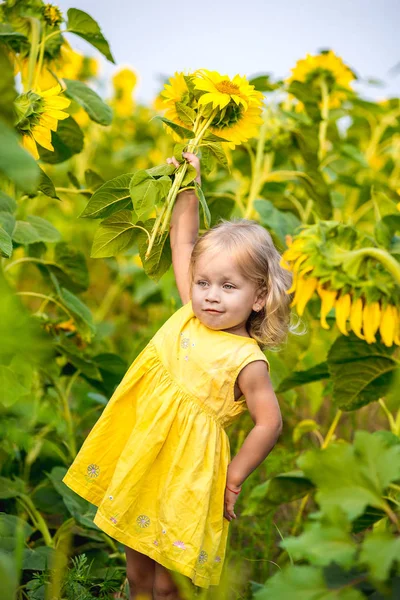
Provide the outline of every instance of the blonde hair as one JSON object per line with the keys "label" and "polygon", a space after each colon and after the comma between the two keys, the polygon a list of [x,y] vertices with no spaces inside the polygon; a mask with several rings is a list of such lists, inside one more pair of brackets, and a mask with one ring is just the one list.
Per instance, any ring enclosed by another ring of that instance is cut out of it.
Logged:
{"label": "blonde hair", "polygon": [[217,251],[226,250],[230,252],[243,276],[257,285],[257,289],[266,300],[265,306],[258,312],[252,311],[247,322],[247,328],[249,333],[258,343],[260,347],[267,347],[271,349],[284,341],[289,331],[294,332],[296,328],[291,323],[291,313],[289,305],[294,295],[285,293],[292,285],[292,273],[280,266],[281,256],[276,248],[268,231],[255,221],[235,218],[229,221],[223,219],[217,224],[198,238],[193,248],[189,270],[191,283],[193,282],[194,268],[200,256],[207,251]]}

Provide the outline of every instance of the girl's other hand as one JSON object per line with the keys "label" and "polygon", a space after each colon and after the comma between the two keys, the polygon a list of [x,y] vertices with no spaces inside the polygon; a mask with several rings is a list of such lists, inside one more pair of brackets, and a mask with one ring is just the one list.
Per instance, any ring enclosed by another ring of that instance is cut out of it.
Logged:
{"label": "girl's other hand", "polygon": [[[200,162],[199,158],[193,153],[187,152],[183,152],[182,155],[190,165],[194,167],[196,171],[197,175],[195,181],[201,186],[201,181]],[[179,163],[175,157],[170,157],[172,158],[167,158],[167,164],[173,164],[177,168],[179,167]]]}
{"label": "girl's other hand", "polygon": [[226,488],[225,487],[224,510],[224,517],[229,521],[238,518],[234,511],[234,506],[237,500],[238,495],[231,491]]}

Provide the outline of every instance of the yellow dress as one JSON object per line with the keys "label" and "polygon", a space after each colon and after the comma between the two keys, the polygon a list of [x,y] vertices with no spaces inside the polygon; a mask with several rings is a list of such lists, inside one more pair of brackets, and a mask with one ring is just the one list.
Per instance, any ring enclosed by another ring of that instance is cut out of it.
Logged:
{"label": "yellow dress", "polygon": [[63,480],[72,490],[98,507],[93,522],[114,539],[150,557],[167,568],[188,576],[196,586],[206,588],[219,583],[225,555],[229,521],[223,517],[227,468],[231,458],[228,435],[224,429],[247,409],[244,397],[234,401],[234,387],[237,376],[244,366],[256,360],[268,361],[254,339],[208,328],[195,316],[190,301],[172,315],[157,332],[131,365],[85,441]]}

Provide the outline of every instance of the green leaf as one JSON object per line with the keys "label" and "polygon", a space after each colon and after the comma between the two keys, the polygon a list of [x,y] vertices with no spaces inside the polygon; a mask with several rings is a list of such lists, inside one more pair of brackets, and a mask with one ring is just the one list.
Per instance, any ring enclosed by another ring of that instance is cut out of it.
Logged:
{"label": "green leaf", "polygon": [[134,210],[138,218],[140,218],[155,206],[156,203],[159,198],[160,190],[155,179],[144,170],[140,170],[135,173],[131,179],[129,191],[130,191],[130,196],[132,200]]}
{"label": "green leaf", "polygon": [[185,187],[192,183],[197,176],[197,172],[195,168],[191,165],[189,163],[184,177],[181,184],[181,187]]}
{"label": "green leaf", "polygon": [[266,511],[274,510],[283,503],[287,503],[302,498],[314,488],[312,482],[300,471],[292,471],[286,473],[278,474],[265,482],[254,487],[250,494],[246,508],[242,511],[242,515],[249,516],[260,514],[265,514]]}
{"label": "green leaf", "polygon": [[27,215],[27,221],[36,231],[39,237],[39,241],[46,242],[56,242],[60,241],[61,237],[60,233],[50,222],[45,219],[41,217],[32,215]]}
{"label": "green leaf", "polygon": [[[145,256],[148,246],[148,238],[144,231],[138,230],[137,238],[140,257],[146,274],[153,280],[157,282],[170,267],[172,260],[171,251],[169,241],[169,231],[164,232],[163,236],[157,240],[153,247],[149,257],[146,261]],[[150,233],[154,225],[155,219],[150,219],[144,222],[138,222],[137,224],[144,228]]]}
{"label": "green leaf", "polygon": [[379,244],[383,246],[389,250],[391,250],[396,240],[392,238],[396,235],[394,234],[400,231],[400,214],[392,214],[384,216],[381,220],[376,223],[375,228],[375,237]]}
{"label": "green leaf", "polygon": [[198,196],[203,212],[205,226],[208,230],[210,227],[211,221],[211,217],[210,213],[204,194],[200,185],[196,182],[195,181],[195,185],[196,195]]}
{"label": "green leaf", "polygon": [[380,343],[367,344],[352,333],[350,335],[337,338],[328,353],[328,366],[333,382],[333,395],[336,405],[342,410],[354,410],[373,402],[384,396],[391,387],[395,371],[398,367],[396,360],[390,357],[395,348],[389,348]]}
{"label": "green leaf", "polygon": [[8,232],[1,226],[0,227],[0,253],[2,257],[9,258],[12,254],[13,248],[12,239]]}
{"label": "green leaf", "polygon": [[76,317],[82,333],[85,340],[90,341],[92,337],[96,332],[96,328],[93,322],[93,318],[90,309],[76,296],[66,288],[61,288],[61,292],[60,297],[63,303],[69,310]]}
{"label": "green leaf", "polygon": [[349,521],[339,507],[334,507],[329,515],[322,515],[321,521],[305,524],[304,531],[299,537],[287,537],[279,544],[285,548],[294,560],[305,560],[317,566],[327,566],[332,562],[347,568],[352,566],[357,549],[357,545],[352,539],[350,531],[351,530]]}
{"label": "green leaf", "polygon": [[258,75],[249,79],[249,84],[254,86],[256,90],[263,92],[269,92],[277,89],[278,85],[271,82],[270,80],[271,74],[261,74],[263,75]]}
{"label": "green leaf", "polygon": [[370,570],[372,578],[378,581],[384,581],[388,579],[390,570],[394,563],[400,564],[400,537],[396,537],[388,531],[373,531],[366,534],[359,559],[361,564],[366,565]]}
{"label": "green leaf", "polygon": [[92,357],[86,356],[83,352],[79,350],[73,342],[65,338],[61,342],[55,345],[56,348],[60,354],[65,356],[70,364],[77,370],[79,370],[84,378],[88,379],[92,382],[93,380],[101,382],[101,374],[95,363],[93,362]]}
{"label": "green leaf", "polygon": [[294,371],[286,378],[281,381],[277,389],[277,393],[281,393],[305,384],[329,378],[330,376],[327,361],[313,366],[309,370],[302,371]]}
{"label": "green leaf", "polygon": [[44,546],[42,546],[35,548],[24,548],[22,558],[22,570],[33,570],[37,571],[40,570],[51,569],[55,556],[55,550],[56,549]]}
{"label": "green leaf", "polygon": [[34,158],[19,145],[18,138],[14,131],[0,119],[0,173],[9,178],[17,187],[25,192],[30,193],[35,191],[39,182],[40,172],[39,168]]}
{"label": "green leaf", "polygon": [[277,573],[267,580],[265,587],[254,594],[254,600],[361,600],[365,600],[365,596],[357,590],[348,587],[335,589],[328,588],[323,575],[322,569],[310,566],[288,566]]}
{"label": "green leaf", "polygon": [[97,190],[100,186],[104,184],[104,179],[97,173],[91,169],[87,169],[85,172],[85,180],[87,187],[91,190]]}
{"label": "green leaf", "polygon": [[15,600],[17,594],[17,590],[19,579],[19,575],[17,572],[15,557],[0,550],[0,579],[2,583],[2,600]]}
{"label": "green leaf", "polygon": [[170,190],[172,186],[172,181],[170,177],[166,175],[161,177],[156,180],[157,185],[159,194],[159,200],[163,200],[167,197]]}
{"label": "green leaf", "polygon": [[387,510],[387,503],[385,499],[386,489],[391,482],[400,479],[400,445],[391,445],[386,439],[381,436],[363,431],[356,431],[353,445],[344,442],[332,444],[325,449],[313,450],[307,452],[298,459],[298,464],[305,474],[317,487],[316,500],[323,511],[330,511],[334,505],[341,507],[350,520],[354,520],[364,512],[368,505],[383,510]]}
{"label": "green leaf", "polygon": [[319,100],[315,92],[312,87],[308,84],[298,81],[292,81],[288,89],[288,93],[294,96],[303,103],[306,111],[308,115],[316,125],[321,119],[321,115],[318,103]]}
{"label": "green leaf", "polygon": [[102,218],[110,216],[119,210],[132,207],[132,203],[129,190],[130,183],[133,173],[128,173],[119,176],[108,181],[98,188],[92,196],[83,212],[78,216],[93,218]]}
{"label": "green leaf", "polygon": [[183,127],[164,117],[158,116],[154,117],[160,120],[173,130],[174,132],[178,134],[181,138],[186,139],[186,138],[191,139],[195,137],[193,131],[190,130]]}
{"label": "green leaf", "polygon": [[93,519],[98,508],[79,496],[65,484],[62,480],[66,473],[67,469],[63,467],[53,467],[51,473],[47,475],[58,493],[60,494],[66,507],[70,513],[76,520],[79,523],[85,527],[90,529],[99,530],[99,528],[93,523]]}
{"label": "green leaf", "polygon": [[207,148],[221,165],[228,170],[229,170],[229,166],[225,152],[222,147],[221,143],[215,142],[209,142],[205,144],[205,148]]}
{"label": "green leaf", "polygon": [[17,204],[15,200],[0,190],[0,211],[3,212],[3,211],[7,212],[14,213],[17,207]]}
{"label": "green leaf", "polygon": [[347,156],[356,162],[363,167],[368,168],[368,163],[363,153],[355,146],[351,144],[345,143],[341,144],[339,148],[341,153]]}
{"label": "green leaf", "polygon": [[84,136],[82,131],[79,126],[73,118],[70,115],[67,119],[59,121],[57,131],[52,131],[52,144],[55,150],[53,151],[48,150],[39,146],[38,147],[40,158],[45,162],[51,164],[58,164],[63,162],[82,151],[84,144]]}
{"label": "green leaf", "polygon": [[282,246],[285,247],[285,236],[289,234],[293,234],[294,230],[301,224],[300,220],[293,213],[280,211],[268,200],[256,200],[254,203],[254,207],[260,216],[261,224],[269,230],[271,234],[277,237]]}
{"label": "green leaf", "polygon": [[3,550],[12,551],[16,549],[18,537],[21,536],[22,540],[28,540],[35,530],[26,521],[14,515],[6,514],[2,512],[0,515],[0,546]]}
{"label": "green leaf", "polygon": [[56,193],[54,185],[49,176],[40,168],[40,177],[38,189],[40,191],[47,196],[56,199],[60,200]]}
{"label": "green leaf", "polygon": [[82,38],[101,52],[110,62],[115,63],[114,59],[112,55],[107,41],[104,37],[98,24],[93,18],[83,11],[71,7],[67,12],[68,17],[67,28],[69,30]]}
{"label": "green leaf", "polygon": [[87,113],[91,120],[105,126],[110,125],[112,121],[112,116],[113,116],[111,108],[101,99],[99,95],[90,88],[84,82],[67,79],[64,80],[67,86],[65,93],[66,96],[76,101]]}
{"label": "green leaf", "polygon": [[16,220],[13,214],[10,213],[5,211],[1,211],[3,212],[0,212],[0,224],[3,228],[8,234],[10,237],[13,233],[15,228]]}
{"label": "green leaf", "polygon": [[18,478],[12,480],[5,477],[0,477],[0,499],[7,499],[16,497],[26,493],[26,485],[24,481]]}
{"label": "green leaf", "polygon": [[205,175],[209,175],[215,167],[216,162],[214,154],[210,150],[206,145],[202,145],[201,150],[201,170]]}
{"label": "green leaf", "polygon": [[[0,71],[2,75],[0,79],[0,118],[4,120],[5,123],[11,127],[14,125],[15,118],[14,105],[14,101],[17,96],[17,92],[15,88],[14,71],[6,51],[6,47],[0,45]],[[0,24],[0,43],[4,41],[4,28],[9,28],[8,24]]]}
{"label": "green leaf", "polygon": [[196,114],[194,110],[190,107],[181,102],[176,102],[175,105],[177,114],[182,121],[187,124],[194,124],[196,118]]}
{"label": "green leaf", "polygon": [[156,166],[145,170],[150,175],[155,178],[167,175],[171,175],[174,173],[175,169],[174,165],[168,164],[164,164],[162,165]]}
{"label": "green leaf", "polygon": [[20,384],[16,375],[10,367],[4,365],[0,365],[0,404],[7,408],[14,404],[22,397],[28,394],[29,390]]}
{"label": "green leaf", "polygon": [[177,160],[180,164],[181,163],[185,160],[183,156],[182,157],[182,152],[184,152],[188,144],[184,143],[176,143],[173,150],[173,155]]}
{"label": "green leaf", "polygon": [[64,276],[58,276],[59,281],[73,291],[83,291],[87,289],[89,285],[89,274],[84,253],[71,247],[67,243],[62,241],[56,244],[55,249],[55,261],[57,265],[61,269]]}
{"label": "green leaf", "polygon": [[26,245],[38,242],[40,241],[40,237],[36,229],[33,225],[28,222],[24,221],[16,221],[15,227],[12,235],[12,239],[17,243]]}
{"label": "green leaf", "polygon": [[216,135],[213,133],[209,131],[207,131],[203,138],[203,142],[206,141],[215,142],[219,143],[222,142],[226,142],[230,141],[226,139]]}
{"label": "green leaf", "polygon": [[105,219],[100,225],[95,234],[91,253],[91,257],[96,258],[115,256],[130,247],[134,242],[137,229],[135,230],[132,220],[132,213],[128,210],[122,210]]}

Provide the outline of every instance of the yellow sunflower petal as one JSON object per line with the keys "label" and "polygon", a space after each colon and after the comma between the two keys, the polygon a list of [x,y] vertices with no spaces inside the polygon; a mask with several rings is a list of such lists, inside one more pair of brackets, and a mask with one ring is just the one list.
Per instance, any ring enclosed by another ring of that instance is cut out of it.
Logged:
{"label": "yellow sunflower petal", "polygon": [[394,339],[397,327],[397,311],[394,306],[389,304],[382,312],[379,328],[380,333],[383,343],[388,347],[392,346]]}
{"label": "yellow sunflower petal", "polygon": [[326,289],[319,285],[317,289],[319,295],[321,299],[320,319],[321,325],[324,329],[329,329],[329,326],[326,320],[327,315],[334,306],[338,291],[334,290]]}
{"label": "yellow sunflower petal", "polygon": [[50,109],[61,110],[66,108],[71,104],[71,100],[63,96],[55,96],[57,97],[46,98],[44,103],[46,111],[48,109]]}
{"label": "yellow sunflower petal", "polygon": [[22,140],[22,144],[25,149],[37,160],[40,158],[34,138],[30,135],[24,135]]}
{"label": "yellow sunflower petal", "polygon": [[69,114],[60,110],[46,109],[46,111],[42,114],[44,115],[48,115],[58,120],[63,120],[69,117]]}
{"label": "yellow sunflower petal", "polygon": [[349,335],[346,327],[346,323],[348,318],[350,314],[351,302],[351,298],[349,294],[344,294],[338,298],[335,304],[336,318],[336,323],[339,330],[342,334],[347,336]]}
{"label": "yellow sunflower petal", "polygon": [[361,333],[363,313],[363,302],[361,298],[356,299],[358,300],[354,300],[351,306],[350,317],[350,327],[353,332],[361,339],[365,339],[365,336]]}
{"label": "yellow sunflower petal", "polygon": [[378,302],[374,302],[365,305],[363,312],[363,330],[367,343],[375,343],[376,341],[375,334],[378,329],[380,321],[380,306]]}
{"label": "yellow sunflower petal", "polygon": [[32,130],[32,134],[36,142],[45,148],[51,151],[54,151],[54,148],[51,143],[51,131],[40,125],[36,125]]}

